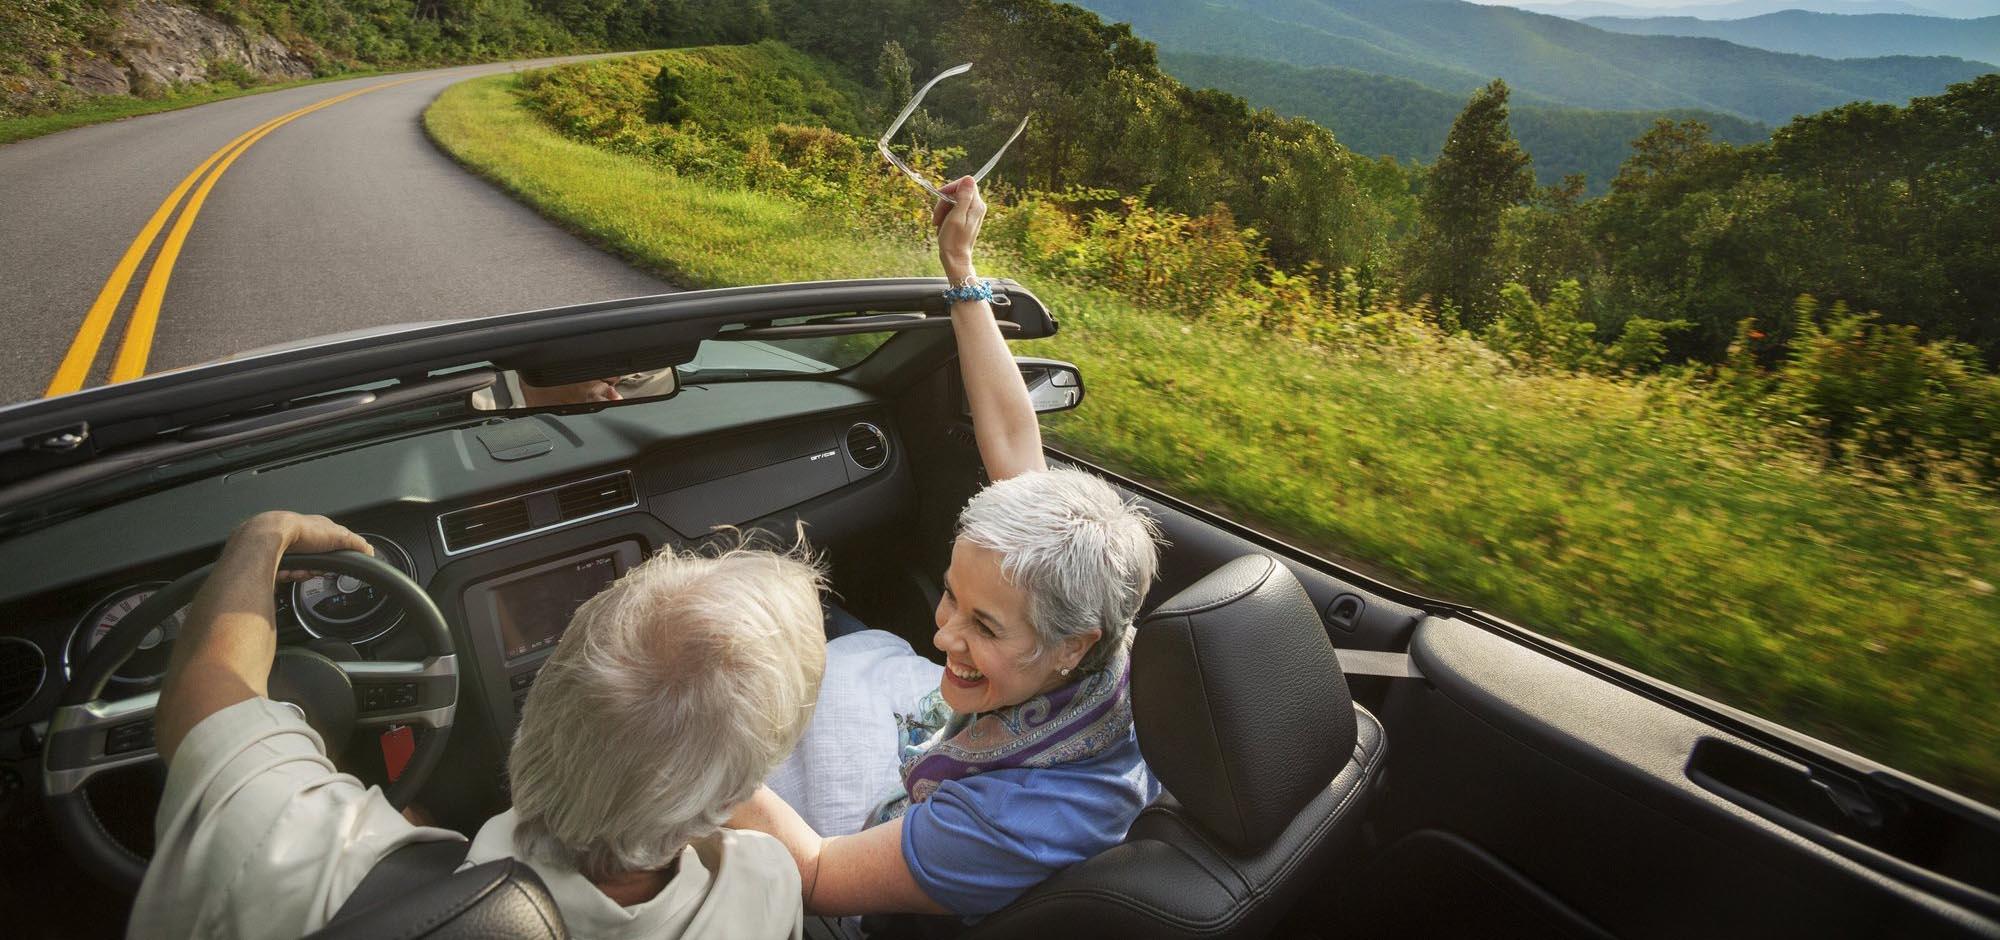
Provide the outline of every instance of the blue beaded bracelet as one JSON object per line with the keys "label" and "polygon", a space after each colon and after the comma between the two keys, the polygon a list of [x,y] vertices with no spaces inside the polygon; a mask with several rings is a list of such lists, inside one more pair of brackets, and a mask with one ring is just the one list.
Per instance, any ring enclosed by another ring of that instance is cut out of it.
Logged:
{"label": "blue beaded bracelet", "polygon": [[992,301],[994,296],[991,281],[982,280],[950,288],[944,291],[942,295],[948,306],[962,302],[975,300]]}

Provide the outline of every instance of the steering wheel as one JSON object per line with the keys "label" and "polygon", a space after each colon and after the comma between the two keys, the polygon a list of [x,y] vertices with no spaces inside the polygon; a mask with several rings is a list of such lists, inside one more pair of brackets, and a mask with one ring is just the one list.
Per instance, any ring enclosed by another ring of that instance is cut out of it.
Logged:
{"label": "steering wheel", "polygon": [[[280,570],[307,570],[352,575],[387,591],[425,644],[424,660],[339,662],[308,649],[280,648],[269,681],[270,698],[296,707],[332,750],[345,746],[357,728],[407,724],[424,730],[402,774],[384,790],[389,803],[399,811],[409,803],[438,763],[454,719],[458,695],[457,663],[450,633],[440,612],[422,587],[394,567],[363,553],[345,551],[323,554],[288,554],[279,561]],[[213,563],[191,572],[154,592],[94,646],[78,668],[49,723],[43,762],[43,799],[63,845],[86,870],[113,887],[136,893],[148,861],[122,845],[104,827],[84,794],[83,784],[101,772],[159,761],[152,730],[158,692],[110,701],[99,698],[112,675],[136,650],[150,629],[189,603],[213,569]]]}

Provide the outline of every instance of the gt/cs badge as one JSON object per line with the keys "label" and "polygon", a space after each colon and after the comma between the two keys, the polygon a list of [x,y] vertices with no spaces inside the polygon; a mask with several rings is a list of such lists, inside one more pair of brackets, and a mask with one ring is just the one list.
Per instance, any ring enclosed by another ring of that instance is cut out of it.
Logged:
{"label": "gt/cs badge", "polygon": [[813,455],[809,459],[812,461],[816,461],[824,458],[836,456],[838,450],[830,450],[825,452]]}

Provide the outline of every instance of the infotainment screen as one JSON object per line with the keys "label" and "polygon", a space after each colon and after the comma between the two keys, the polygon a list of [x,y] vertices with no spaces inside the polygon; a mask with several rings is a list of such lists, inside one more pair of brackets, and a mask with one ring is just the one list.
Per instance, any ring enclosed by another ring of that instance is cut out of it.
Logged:
{"label": "infotainment screen", "polygon": [[496,586],[493,590],[493,607],[503,646],[503,658],[510,661],[552,646],[559,640],[576,609],[614,580],[619,573],[614,552],[568,563]]}

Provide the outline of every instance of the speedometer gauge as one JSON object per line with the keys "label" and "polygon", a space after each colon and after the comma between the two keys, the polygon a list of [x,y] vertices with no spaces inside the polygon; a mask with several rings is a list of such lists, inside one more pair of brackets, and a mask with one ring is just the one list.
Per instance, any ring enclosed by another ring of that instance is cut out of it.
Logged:
{"label": "speedometer gauge", "polygon": [[[64,669],[66,678],[71,677],[87,656],[120,622],[166,582],[152,582],[133,586],[116,591],[93,607],[73,630],[65,649]],[[151,628],[134,652],[112,677],[112,683],[128,686],[143,686],[155,683],[164,675],[171,653],[172,643],[185,621],[187,608],[183,607]]]}
{"label": "speedometer gauge", "polygon": [[[315,637],[338,640],[354,645],[379,638],[402,619],[402,610],[391,602],[387,591],[351,575],[323,574],[295,583],[292,589],[292,608],[303,628]],[[374,548],[376,557],[407,575],[414,574],[409,557],[397,544],[383,536],[363,533],[362,537]]]}

